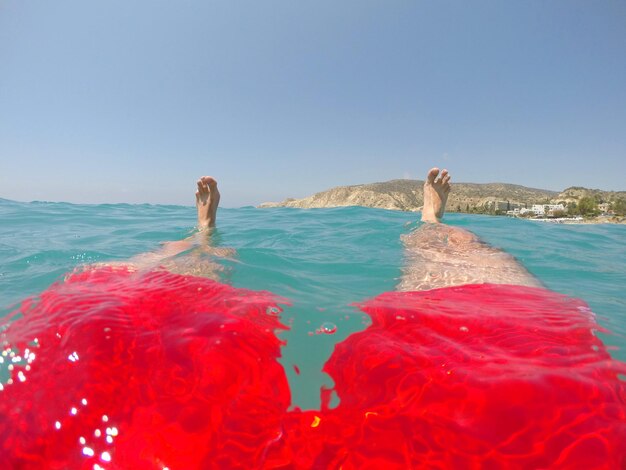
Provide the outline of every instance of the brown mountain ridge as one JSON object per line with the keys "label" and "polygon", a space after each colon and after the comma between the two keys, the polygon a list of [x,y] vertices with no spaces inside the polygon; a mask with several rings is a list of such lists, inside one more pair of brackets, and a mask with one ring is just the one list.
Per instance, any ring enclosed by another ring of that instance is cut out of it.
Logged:
{"label": "brown mountain ridge", "polygon": [[[599,200],[608,202],[619,199],[626,199],[626,191],[604,191],[579,187],[570,187],[561,192],[527,187],[513,184],[497,183],[488,183],[484,184],[455,182],[447,204],[447,210],[451,212],[484,212],[486,208],[493,207],[496,202],[501,206],[505,205],[527,207],[537,204],[577,202],[581,197],[592,196]],[[420,209],[423,204],[423,180],[397,179],[385,182],[335,187],[301,199],[290,198],[280,202],[269,202],[261,204],[261,208],[275,207],[320,208],[351,206],[359,206],[406,211],[415,211]]]}

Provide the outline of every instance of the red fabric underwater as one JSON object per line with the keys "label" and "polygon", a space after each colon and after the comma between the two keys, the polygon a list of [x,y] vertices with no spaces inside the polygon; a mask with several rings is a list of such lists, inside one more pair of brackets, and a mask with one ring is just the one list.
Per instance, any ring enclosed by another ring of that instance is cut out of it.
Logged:
{"label": "red fabric underwater", "polygon": [[[399,292],[385,293],[360,306],[374,322],[367,330],[352,335],[338,346],[324,369],[335,381],[335,390],[342,402],[335,410],[324,410],[325,426],[342,430],[334,444],[340,448],[342,469],[363,468],[507,468],[624,468],[626,460],[626,386],[616,375],[625,371],[624,364],[612,360],[601,341],[592,333],[598,326],[585,303],[543,289],[489,284],[460,286],[421,292]],[[337,458],[337,452],[327,451],[329,438],[322,436],[318,447],[311,453]]]}
{"label": "red fabric underwater", "polygon": [[[275,315],[265,313],[277,309],[275,297],[267,293],[242,290],[198,277],[176,275],[163,271],[140,274],[121,268],[102,268],[73,274],[63,283],[54,285],[22,310],[25,317],[12,322],[2,338],[5,346],[36,354],[28,372],[25,365],[14,366],[12,385],[5,385],[0,406],[0,468],[94,468],[161,468],[180,469],[205,468],[252,468],[263,461],[267,446],[280,435],[282,417],[291,400],[283,368],[277,361],[281,344],[273,332],[282,327]],[[23,372],[24,382],[19,381],[18,372]]]}
{"label": "red fabric underwater", "polygon": [[279,299],[268,293],[238,289],[206,279],[163,272],[137,273],[121,268],[98,268],[75,273],[26,304],[1,334],[4,366],[10,363],[11,378],[0,392],[0,468],[162,469],[225,468],[581,468],[624,468],[626,455],[626,389],[616,374],[626,372],[624,364],[613,361],[593,331],[598,327],[585,303],[541,289],[514,286],[472,285],[421,292],[385,293],[359,306],[372,318],[372,326],[337,345],[324,370],[333,378],[340,403],[335,409],[328,406],[331,391],[323,390],[324,404],[320,411],[289,411],[290,393],[283,368],[278,362],[281,343],[274,333],[283,327],[276,315]]}

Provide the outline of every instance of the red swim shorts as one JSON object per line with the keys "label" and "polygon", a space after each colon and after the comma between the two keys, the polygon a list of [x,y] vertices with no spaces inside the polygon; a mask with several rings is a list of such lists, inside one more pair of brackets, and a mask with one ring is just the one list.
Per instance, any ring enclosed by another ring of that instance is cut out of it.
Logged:
{"label": "red swim shorts", "polygon": [[[291,393],[279,360],[281,342],[274,333],[283,327],[277,316],[279,299],[269,293],[238,289],[206,279],[158,271],[143,273],[111,267],[76,272],[25,304],[0,331],[4,377],[0,375],[0,468],[153,468],[157,469],[234,468],[620,468],[626,463],[626,391],[618,375],[625,367],[612,359],[594,332],[599,328],[585,303],[543,289],[498,285],[471,285],[421,292],[385,293],[358,306],[373,318],[371,326],[339,343],[323,369],[334,379],[334,390],[322,390],[323,407],[316,411],[288,411]],[[330,408],[330,393],[336,393],[341,403]]]}

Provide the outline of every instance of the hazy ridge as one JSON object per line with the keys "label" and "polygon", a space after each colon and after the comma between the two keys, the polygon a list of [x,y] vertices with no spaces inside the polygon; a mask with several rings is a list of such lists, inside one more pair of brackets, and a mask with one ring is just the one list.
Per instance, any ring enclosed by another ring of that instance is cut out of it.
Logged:
{"label": "hazy ridge", "polygon": [[[260,205],[261,208],[272,207],[317,208],[352,206],[359,206],[407,211],[419,210],[423,204],[423,180],[398,179],[385,182],[336,187],[299,199],[289,198],[281,202],[267,202]],[[471,212],[479,210],[493,201],[501,201],[524,206],[543,203],[574,202],[585,196],[594,196],[606,201],[618,199],[626,199],[626,191],[606,191],[577,187],[571,187],[559,192],[503,183],[454,183],[447,205],[447,210],[453,212]]]}

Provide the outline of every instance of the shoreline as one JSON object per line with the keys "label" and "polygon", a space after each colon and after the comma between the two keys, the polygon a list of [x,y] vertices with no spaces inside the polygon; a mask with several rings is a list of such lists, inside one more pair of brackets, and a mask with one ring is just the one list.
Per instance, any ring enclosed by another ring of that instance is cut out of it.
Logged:
{"label": "shoreline", "polygon": [[533,218],[511,217],[514,218],[538,222],[562,224],[575,225],[587,225],[608,224],[615,225],[626,224],[626,217],[606,216],[595,217],[586,219],[581,217],[582,218]]}

